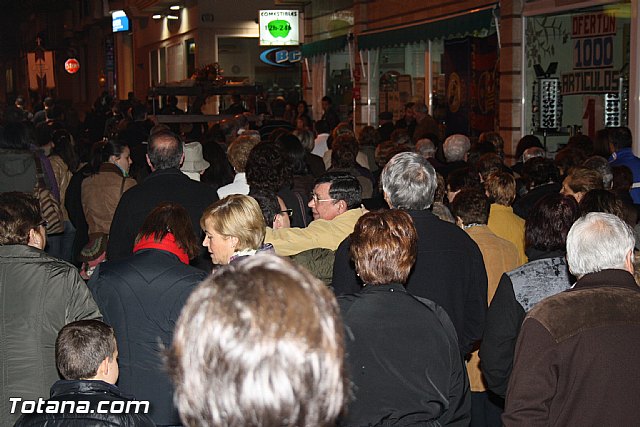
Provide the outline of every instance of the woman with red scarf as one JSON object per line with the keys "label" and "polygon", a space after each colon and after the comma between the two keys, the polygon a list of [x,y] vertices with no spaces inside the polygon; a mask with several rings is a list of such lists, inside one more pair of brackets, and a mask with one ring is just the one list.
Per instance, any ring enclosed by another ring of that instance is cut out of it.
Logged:
{"label": "woman with red scarf", "polygon": [[104,321],[114,328],[118,342],[120,370],[119,387],[125,393],[134,395],[136,399],[150,401],[150,417],[159,425],[180,425],[180,419],[172,400],[173,391],[168,377],[162,367],[162,351],[171,345],[174,325],[186,300],[194,288],[206,277],[206,273],[189,265],[189,260],[198,254],[198,246],[188,212],[182,206],[171,203],[162,203],[149,214],[137,236],[132,256],[124,259],[102,263],[94,273],[88,285],[104,317]]}

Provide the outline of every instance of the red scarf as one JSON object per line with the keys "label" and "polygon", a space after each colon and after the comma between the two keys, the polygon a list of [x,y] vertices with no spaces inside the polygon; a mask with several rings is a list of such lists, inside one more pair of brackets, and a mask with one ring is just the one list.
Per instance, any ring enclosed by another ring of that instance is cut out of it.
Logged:
{"label": "red scarf", "polygon": [[147,249],[158,249],[170,252],[178,257],[180,261],[186,264],[189,264],[189,258],[186,252],[178,246],[172,233],[167,233],[163,239],[159,242],[155,241],[154,236],[145,236],[134,246],[133,251],[134,253],[140,250]]}

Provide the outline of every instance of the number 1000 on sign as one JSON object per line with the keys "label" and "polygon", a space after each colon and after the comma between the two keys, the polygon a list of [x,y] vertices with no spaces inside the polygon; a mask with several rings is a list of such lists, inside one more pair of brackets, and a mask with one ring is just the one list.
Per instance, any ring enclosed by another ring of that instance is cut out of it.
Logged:
{"label": "number 1000 on sign", "polygon": [[597,68],[609,68],[613,66],[613,36],[574,39],[574,47],[573,51],[574,57],[574,69]]}

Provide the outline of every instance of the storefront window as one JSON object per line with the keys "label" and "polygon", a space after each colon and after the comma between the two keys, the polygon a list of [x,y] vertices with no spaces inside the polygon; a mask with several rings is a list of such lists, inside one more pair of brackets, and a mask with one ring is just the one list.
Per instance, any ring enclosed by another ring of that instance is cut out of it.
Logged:
{"label": "storefront window", "polygon": [[[288,102],[297,102],[301,97],[300,83],[301,79],[301,67],[300,62],[291,62],[291,58],[296,59],[295,52],[299,49],[293,48],[260,48],[258,38],[236,37],[220,37],[218,41],[218,61],[222,69],[225,79],[233,83],[240,84],[261,85],[265,92],[264,97],[268,101],[282,95]],[[277,50],[285,50],[289,52],[287,61],[279,63],[286,66],[277,66],[261,60],[261,55],[268,61],[276,62],[275,55]],[[231,101],[225,98],[222,102],[221,109]],[[263,55],[267,51],[274,51],[267,54]]]}
{"label": "storefront window", "polygon": [[630,48],[630,6],[629,3],[574,11],[557,15],[534,16],[526,18],[525,132],[539,135],[546,144],[549,151],[555,152],[566,143],[570,135],[579,132],[594,137],[596,131],[606,126],[626,126],[628,122],[628,99]]}
{"label": "storefront window", "polygon": [[394,120],[400,119],[403,114],[404,105],[409,102],[425,102],[425,53],[427,49],[427,41],[398,47],[381,48],[379,62],[380,79],[379,84],[380,110],[394,113]]}
{"label": "storefront window", "polygon": [[327,55],[327,67],[328,71],[327,78],[327,95],[332,98],[333,104],[339,111],[342,121],[346,118],[349,110],[352,108],[352,97],[353,83],[351,78],[350,65],[350,60],[349,55],[345,52],[338,52]]}

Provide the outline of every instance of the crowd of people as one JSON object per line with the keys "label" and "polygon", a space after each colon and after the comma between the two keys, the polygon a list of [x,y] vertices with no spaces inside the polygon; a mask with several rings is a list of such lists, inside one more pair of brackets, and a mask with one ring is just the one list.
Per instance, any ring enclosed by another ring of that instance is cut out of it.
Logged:
{"label": "crowd of people", "polygon": [[[640,291],[634,266],[640,198],[640,159],[633,154],[631,131],[625,127],[601,129],[594,139],[579,134],[553,155],[531,134],[517,144],[514,164],[508,164],[501,135],[487,131],[474,140],[460,133],[445,137],[423,103],[408,103],[400,120],[383,111],[379,127],[364,126],[356,136],[353,124],[342,122],[329,97],[323,98],[323,117],[314,123],[303,100],[294,109],[281,99],[272,101],[269,116],[256,123],[237,95],[225,113],[237,115],[211,125],[170,127],[150,121],[146,106],[133,99],[113,104],[102,98],[81,126],[71,127],[55,100],[46,98],[42,112],[30,113],[21,103],[6,111],[0,131],[0,301],[1,426],[63,425],[66,419],[80,425],[249,426],[412,426],[635,425],[638,415],[640,319]],[[136,409],[98,412],[104,401]],[[178,114],[177,102],[169,100],[165,114]]]}

